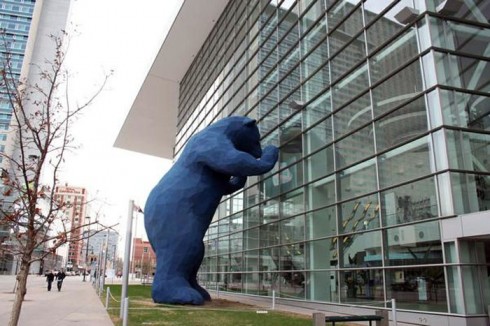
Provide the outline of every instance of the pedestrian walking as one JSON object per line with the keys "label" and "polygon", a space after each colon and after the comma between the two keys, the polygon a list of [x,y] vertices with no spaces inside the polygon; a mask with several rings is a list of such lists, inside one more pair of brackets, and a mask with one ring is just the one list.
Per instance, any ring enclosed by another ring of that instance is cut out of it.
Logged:
{"label": "pedestrian walking", "polygon": [[58,291],[60,291],[62,286],[63,281],[66,276],[66,275],[63,269],[56,275],[57,279],[57,285]]}
{"label": "pedestrian walking", "polygon": [[52,270],[50,270],[46,275],[46,280],[48,284],[47,285],[47,290],[50,291],[51,291],[52,283],[54,280],[55,275],[54,274]]}

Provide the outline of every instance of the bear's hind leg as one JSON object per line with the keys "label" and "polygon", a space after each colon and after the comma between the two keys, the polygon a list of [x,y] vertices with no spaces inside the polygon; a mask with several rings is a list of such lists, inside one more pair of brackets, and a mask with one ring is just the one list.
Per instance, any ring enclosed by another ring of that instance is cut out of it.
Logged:
{"label": "bear's hind leg", "polygon": [[204,303],[204,299],[199,291],[192,287],[189,281],[194,269],[194,261],[199,259],[196,253],[200,249],[186,239],[184,241],[176,242],[172,242],[172,246],[169,245],[170,248],[155,248],[157,260],[155,276],[152,287],[152,294],[153,300],[157,303],[186,304],[201,305]]}
{"label": "bear's hind leg", "polygon": [[196,255],[198,258],[195,262],[193,270],[191,276],[188,280],[190,284],[195,290],[199,292],[205,301],[211,301],[211,297],[209,293],[203,288],[198,284],[197,278],[197,274],[198,272],[204,256],[204,245],[202,242],[201,245],[198,249]]}

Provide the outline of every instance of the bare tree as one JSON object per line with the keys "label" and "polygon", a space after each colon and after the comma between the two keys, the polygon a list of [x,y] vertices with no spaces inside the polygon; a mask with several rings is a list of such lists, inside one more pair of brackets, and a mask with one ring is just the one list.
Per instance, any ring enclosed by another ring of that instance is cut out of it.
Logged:
{"label": "bare tree", "polygon": [[[53,57],[45,59],[44,63],[35,65],[31,63],[29,78],[20,78],[14,74],[9,44],[4,36],[2,45],[6,49],[0,69],[0,89],[2,93],[1,101],[9,104],[12,109],[11,124],[8,133],[9,145],[1,155],[4,166],[2,170],[3,192],[0,215],[0,226],[11,231],[10,244],[6,249],[19,258],[19,267],[16,278],[17,284],[9,325],[17,325],[26,292],[27,281],[31,264],[55,252],[57,248],[69,242],[82,241],[85,235],[80,231],[97,221],[85,224],[71,224],[64,211],[70,208],[70,203],[63,202],[54,195],[59,182],[58,175],[65,161],[66,154],[76,149],[75,139],[70,133],[70,127],[83,110],[88,107],[102,90],[109,76],[107,75],[94,95],[82,104],[72,105],[69,97],[68,84],[69,75],[64,66],[66,43],[67,38],[64,31],[60,36],[51,35],[54,51]],[[99,232],[105,229],[99,227]]]}

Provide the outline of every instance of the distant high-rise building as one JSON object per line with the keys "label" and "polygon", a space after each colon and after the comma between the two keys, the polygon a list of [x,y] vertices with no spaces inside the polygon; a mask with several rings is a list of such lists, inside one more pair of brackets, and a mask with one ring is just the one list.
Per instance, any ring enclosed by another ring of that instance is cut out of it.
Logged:
{"label": "distant high-rise building", "polygon": [[[60,35],[66,26],[71,0],[54,0],[46,1],[24,0],[0,0],[0,28],[1,32],[0,43],[0,61],[4,62],[6,56],[10,54],[11,69],[13,77],[17,80],[25,80],[33,84],[39,81],[39,70],[33,68],[46,69],[46,60],[54,58],[54,44],[49,35]],[[12,109],[7,97],[6,90],[0,86],[0,153],[6,152],[10,157],[15,154],[16,140],[7,132],[11,123]],[[0,260],[0,271],[9,274],[15,272],[14,256],[3,254]],[[9,239],[10,233],[10,227],[3,224],[0,228],[0,245]],[[8,171],[7,161],[0,158],[0,167]],[[0,206],[10,198],[5,198],[2,191],[0,191]],[[0,190],[3,190],[3,184],[0,184]]]}
{"label": "distant high-rise building", "polygon": [[[18,80],[20,77],[24,59],[35,4],[35,0],[1,0],[0,3],[0,34],[0,59],[3,63],[8,55],[11,63],[11,70],[14,77]],[[5,142],[7,139],[7,131],[9,127],[12,109],[7,96],[5,89],[0,88],[0,152],[4,152],[5,148]]]}
{"label": "distant high-rise building", "polygon": [[[85,225],[86,214],[87,192],[85,188],[66,186],[57,186],[55,193],[55,200],[66,204],[63,213],[69,222],[67,225],[71,228],[70,239],[67,240],[80,239],[83,237],[83,230],[80,226]],[[69,244],[67,260],[66,259],[68,269],[73,269],[77,270],[83,267],[82,265],[85,261],[85,255],[82,255],[85,248],[83,248],[83,240],[70,242]]]}

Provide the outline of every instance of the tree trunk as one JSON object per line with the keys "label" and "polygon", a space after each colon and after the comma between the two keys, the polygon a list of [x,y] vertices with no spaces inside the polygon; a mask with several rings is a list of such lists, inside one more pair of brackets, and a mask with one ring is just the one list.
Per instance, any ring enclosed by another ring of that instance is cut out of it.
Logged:
{"label": "tree trunk", "polygon": [[25,259],[24,256],[21,261],[20,270],[17,275],[16,278],[18,284],[16,289],[14,302],[12,307],[10,320],[9,322],[9,326],[17,326],[19,321],[20,314],[22,306],[27,290],[27,280],[30,266],[29,259]]}

